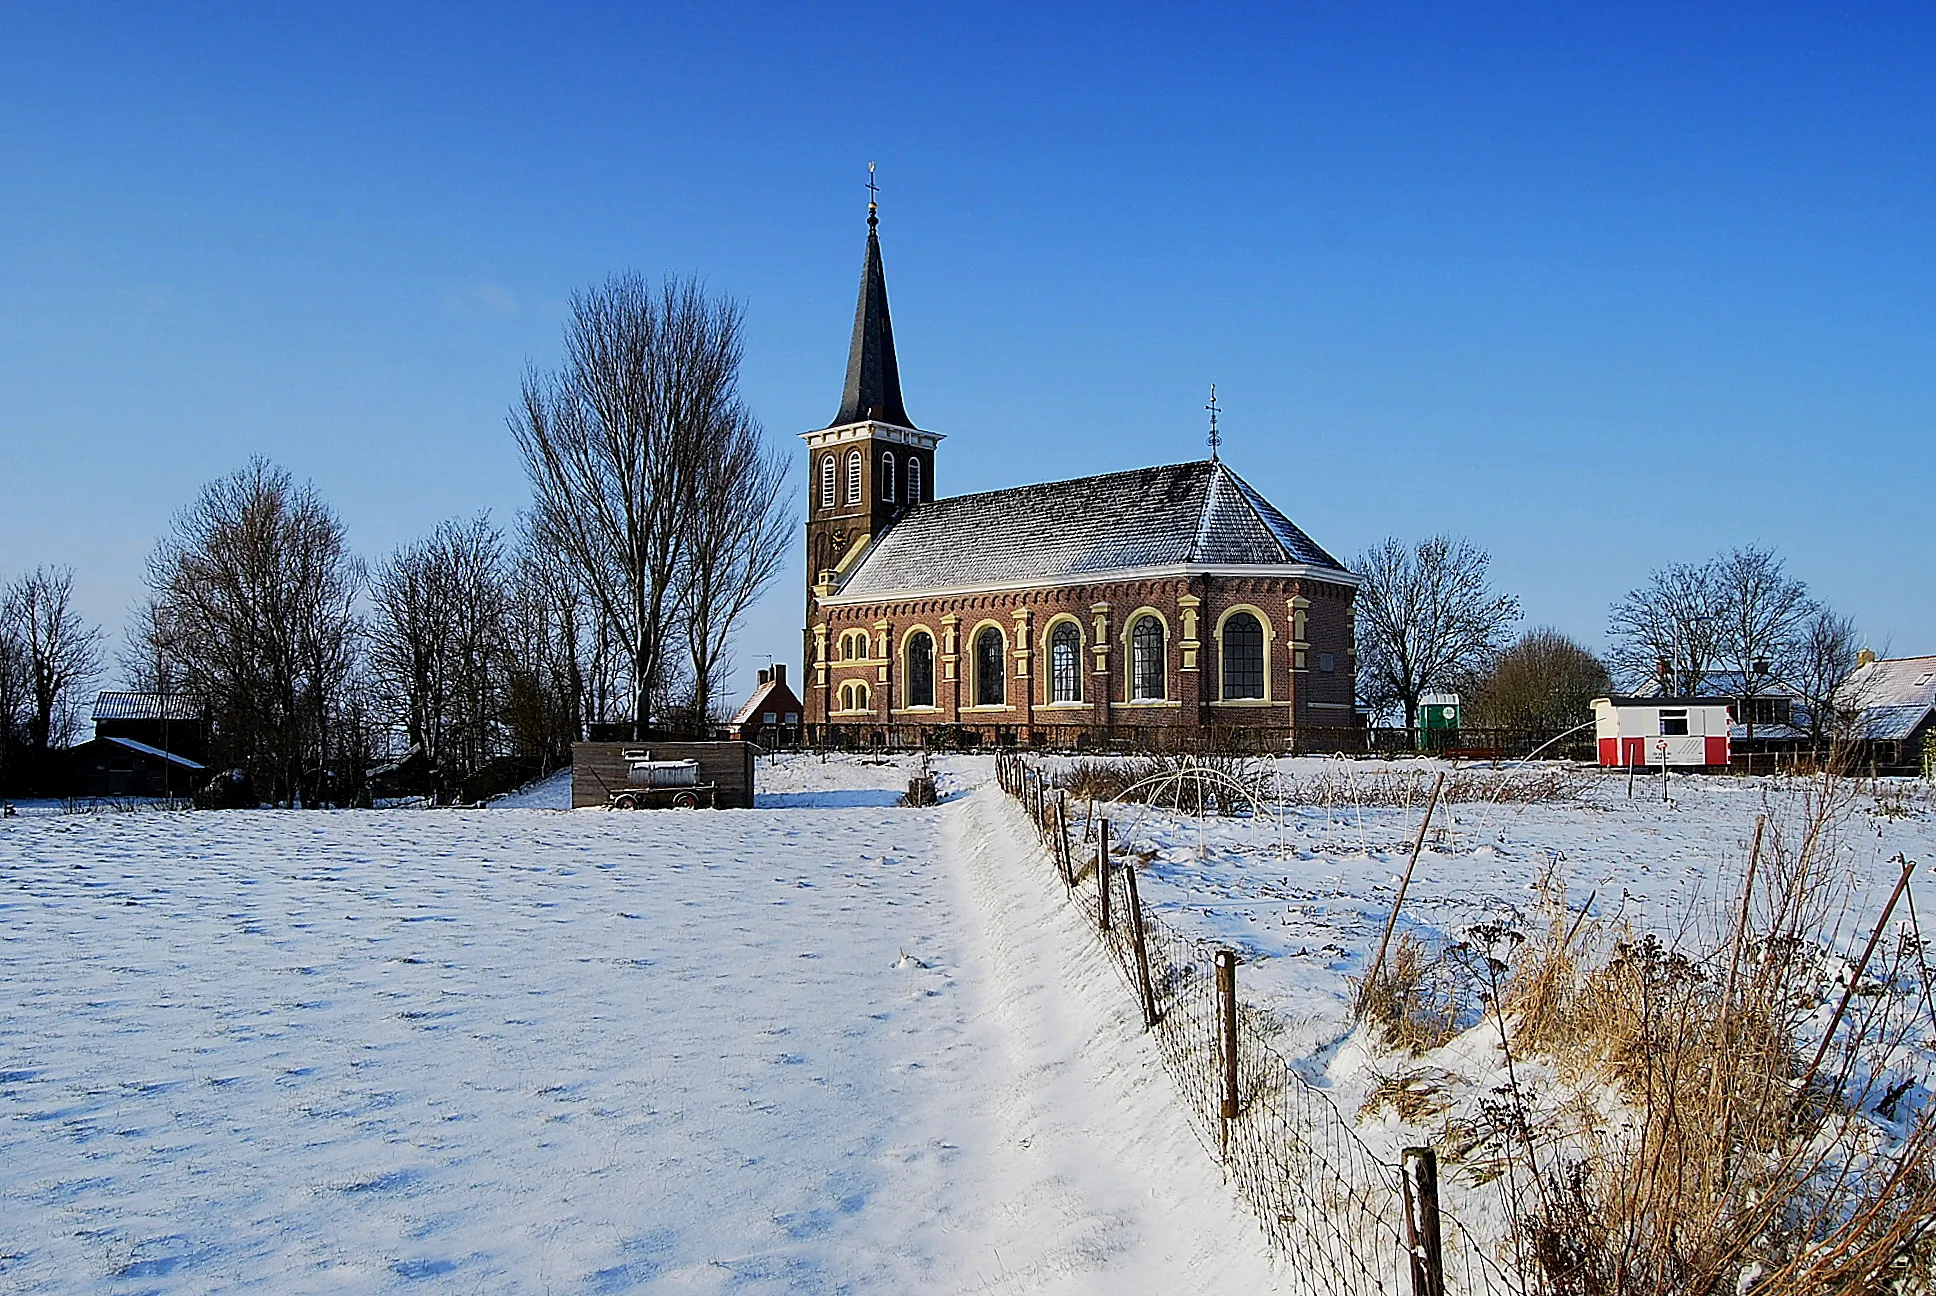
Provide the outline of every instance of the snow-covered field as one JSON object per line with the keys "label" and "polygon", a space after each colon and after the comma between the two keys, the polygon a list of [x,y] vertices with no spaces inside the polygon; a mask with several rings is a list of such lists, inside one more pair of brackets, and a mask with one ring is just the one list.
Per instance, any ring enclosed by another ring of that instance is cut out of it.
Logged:
{"label": "snow-covered field", "polygon": [[[403,1291],[1263,1291],[1286,1285],[1255,1227],[1192,1132],[1131,1005],[982,757],[942,761],[942,807],[900,808],[908,764],[793,757],[759,764],[759,810],[681,813],[562,812],[569,786],[557,779],[472,811],[28,814],[0,822],[0,1284],[6,1292]],[[1422,809],[1361,807],[1346,799],[1268,819],[1198,819],[1122,806],[1115,831],[1146,852],[1144,902],[1176,925],[1241,949],[1243,996],[1275,1011],[1283,1049],[1350,1114],[1367,1079],[1363,1049],[1346,1039],[1347,976],[1364,972]],[[1714,896],[1731,891],[1756,813],[1782,790],[1768,780],[1677,779],[1669,789],[1591,776],[1576,799],[1442,809],[1412,885],[1402,924],[1442,940],[1530,903],[1541,875],[1563,874],[1575,903],[1665,933],[1712,920]],[[1936,871],[1930,790],[1918,784],[1902,814],[1860,810],[1845,848],[1867,884],[1843,929],[1865,930],[1903,852]],[[1296,776],[1401,767],[1285,762]],[[1936,913],[1936,878],[1920,879],[1918,911]]]}
{"label": "snow-covered field", "polygon": [[[1283,778],[1389,779],[1414,776],[1418,803],[1408,807],[1364,806],[1344,797],[1330,805],[1284,807],[1280,824],[1267,819],[1194,817],[1136,806],[1118,809],[1115,838],[1154,855],[1143,874],[1144,902],[1191,932],[1228,943],[1245,957],[1245,995],[1280,1010],[1291,1034],[1284,1048],[1294,1056],[1318,1055],[1345,1030],[1352,975],[1363,975],[1386,924],[1438,762],[1279,761]],[[1565,884],[1569,905],[1667,937],[1708,935],[1734,902],[1758,813],[1793,817],[1798,780],[1693,776],[1637,780],[1631,797],[1625,776],[1582,771],[1577,796],[1523,803],[1463,802],[1440,806],[1410,885],[1399,927],[1439,942],[1458,939],[1476,923],[1519,916],[1536,907],[1540,882],[1549,875]],[[1874,795],[1858,795],[1837,856],[1855,879],[1854,905],[1842,916],[1842,935],[1859,947],[1897,878],[1896,854],[1923,862],[1910,894],[1936,937],[1936,793],[1926,781],[1893,781],[1880,814]]]}
{"label": "snow-covered field", "polygon": [[505,807],[560,801],[558,783],[482,811],[39,814],[0,821],[0,1290],[15,1292],[401,1291],[1195,1291],[1273,1287],[1260,1238],[1180,1116],[1119,986],[1100,967],[1060,890],[1009,832],[984,759],[949,764],[939,809],[898,808],[905,768],[807,759],[760,765],[760,810],[618,814]]}

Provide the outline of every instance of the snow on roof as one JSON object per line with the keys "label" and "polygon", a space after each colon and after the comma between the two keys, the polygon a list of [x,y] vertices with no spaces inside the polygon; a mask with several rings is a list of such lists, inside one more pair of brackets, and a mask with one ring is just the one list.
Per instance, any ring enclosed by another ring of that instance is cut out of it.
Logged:
{"label": "snow on roof", "polygon": [[93,721],[143,720],[198,721],[203,716],[204,704],[201,696],[188,694],[141,692],[102,692],[97,697],[92,716]]}
{"label": "snow on roof", "polygon": [[101,740],[156,758],[161,759],[186,769],[202,771],[205,767],[201,763],[138,741],[121,737],[110,736]]}
{"label": "snow on roof", "polygon": [[[1702,673],[1693,685],[1691,695],[1710,700],[1718,699],[1723,700],[1751,696],[1767,698],[1787,697],[1799,700],[1799,690],[1772,674],[1754,680],[1752,690],[1747,685],[1747,677],[1738,670],[1715,669]],[[1658,683],[1650,683],[1645,687],[1657,689]],[[1648,696],[1645,692],[1635,695],[1642,697]]]}
{"label": "snow on roof", "polygon": [[1247,566],[1300,565],[1328,569],[1347,581],[1353,579],[1340,563],[1221,462],[1201,461],[1020,487],[932,501],[909,508],[882,533],[838,594],[840,600],[1117,572],[1185,564]]}
{"label": "snow on roof", "polygon": [[1841,696],[1862,709],[1857,729],[1863,738],[1879,741],[1908,739],[1936,707],[1936,655],[1896,659],[1879,659],[1858,667],[1844,683]]}

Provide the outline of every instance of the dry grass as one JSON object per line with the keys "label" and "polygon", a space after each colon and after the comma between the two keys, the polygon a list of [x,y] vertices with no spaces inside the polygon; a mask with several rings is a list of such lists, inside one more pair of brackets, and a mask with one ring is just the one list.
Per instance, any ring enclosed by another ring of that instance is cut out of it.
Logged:
{"label": "dry grass", "polygon": [[1439,1048],[1460,1033],[1472,1003],[1472,982],[1455,961],[1432,950],[1410,933],[1399,936],[1375,979],[1356,987],[1357,1017],[1372,1027],[1386,1047],[1406,1049],[1416,1055]]}
{"label": "dry grass", "polygon": [[[1302,806],[1422,807],[1429,797],[1436,771],[1355,770],[1279,778],[1274,797],[1279,804]],[[1574,768],[1560,765],[1530,765],[1510,768],[1457,768],[1448,772],[1441,800],[1445,802],[1535,803],[1577,799],[1590,784],[1590,776]]]}
{"label": "dry grass", "polygon": [[1543,1290],[1569,1294],[1878,1291],[1912,1273],[1927,1277],[1936,1207],[1936,1117],[1897,1110],[1910,1087],[1890,1066],[1908,1039],[1910,1019],[1929,1002],[1921,946],[1900,941],[1867,967],[1868,981],[1828,1047],[1821,1046],[1822,1007],[1843,998],[1829,956],[1837,884],[1834,843],[1855,797],[1831,776],[1776,809],[1753,872],[1743,880],[1730,930],[1717,942],[1685,948],[1584,922],[1550,896],[1541,929],[1522,939],[1492,984],[1502,1042],[1510,1057],[1547,1059],[1582,1092],[1611,1088],[1621,1109],[1611,1121],[1578,1103],[1538,1115],[1515,1083],[1490,1132],[1500,1162],[1519,1161],[1514,1183],[1522,1244]]}
{"label": "dry grass", "polygon": [[1273,766],[1268,759],[1213,755],[1159,755],[1115,758],[1094,758],[1075,760],[1051,774],[1052,785],[1067,789],[1073,798],[1095,802],[1132,802],[1153,804],[1191,814],[1231,814],[1249,810],[1254,802],[1269,800]]}
{"label": "dry grass", "polygon": [[1380,1075],[1360,1107],[1356,1117],[1361,1121],[1376,1117],[1388,1109],[1402,1121],[1415,1126],[1421,1125],[1447,1112],[1453,1105],[1452,1090],[1458,1078],[1440,1068],[1414,1067],[1386,1076]]}
{"label": "dry grass", "polygon": [[[1052,774],[1053,785],[1068,789],[1076,799],[1096,801],[1151,801],[1192,813],[1227,813],[1247,807],[1246,799],[1220,783],[1224,777],[1242,786],[1258,800],[1280,806],[1319,807],[1423,807],[1438,771],[1355,768],[1299,776],[1279,774],[1269,758],[1185,755],[1088,758],[1071,761]],[[1447,802],[1535,803],[1578,799],[1590,784],[1592,776],[1568,765],[1544,764],[1505,768],[1457,768],[1448,772],[1442,799]],[[1189,776],[1192,770],[1215,776],[1199,781]]]}

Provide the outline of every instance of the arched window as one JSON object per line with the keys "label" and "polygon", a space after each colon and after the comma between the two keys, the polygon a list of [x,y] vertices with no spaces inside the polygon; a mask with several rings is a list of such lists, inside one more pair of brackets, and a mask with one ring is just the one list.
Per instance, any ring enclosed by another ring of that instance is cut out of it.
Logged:
{"label": "arched window", "polygon": [[998,627],[990,626],[982,630],[975,640],[975,701],[977,706],[1001,706],[1005,704],[1006,653],[1004,636]]}
{"label": "arched window", "polygon": [[935,705],[934,670],[934,651],[932,638],[924,632],[917,632],[908,639],[906,652],[905,705],[909,707],[930,707]]}
{"label": "arched window", "polygon": [[849,454],[846,493],[846,504],[853,505],[860,503],[862,494],[863,475],[863,458],[859,450],[854,450]]}
{"label": "arched window", "polygon": [[1081,700],[1080,676],[1081,636],[1076,624],[1065,621],[1057,624],[1051,635],[1051,702],[1077,702]]}
{"label": "arched window", "polygon": [[911,505],[920,503],[922,496],[922,473],[921,460],[916,456],[910,455],[906,467],[907,479],[906,502]]}
{"label": "arched window", "polygon": [[867,710],[869,706],[869,691],[866,684],[861,683],[854,686],[854,707],[858,710]]}
{"label": "arched window", "polygon": [[1133,700],[1158,700],[1166,697],[1165,631],[1162,622],[1155,615],[1145,615],[1135,622],[1131,631],[1131,696]]}
{"label": "arched window", "polygon": [[1261,699],[1265,697],[1264,633],[1260,622],[1252,613],[1239,611],[1224,621],[1221,644],[1222,696],[1225,700]]}
{"label": "arched window", "polygon": [[839,710],[844,711],[852,710],[852,684],[845,684],[841,686],[839,697]]}
{"label": "arched window", "polygon": [[884,452],[881,459],[879,475],[881,500],[891,503],[896,500],[896,460],[892,452]]}
{"label": "arched window", "polygon": [[821,464],[821,504],[823,508],[833,508],[836,503],[836,484],[837,470],[834,456],[830,454],[823,457]]}

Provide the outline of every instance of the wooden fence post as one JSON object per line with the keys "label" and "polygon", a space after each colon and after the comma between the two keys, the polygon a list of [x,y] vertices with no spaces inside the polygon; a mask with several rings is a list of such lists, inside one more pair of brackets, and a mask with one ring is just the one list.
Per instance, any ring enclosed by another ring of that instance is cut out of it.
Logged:
{"label": "wooden fence post", "polygon": [[1125,870],[1129,916],[1146,1031],[1153,1028],[1158,1020],[1146,944],[1144,919],[1140,901],[1135,869],[1132,862]]}
{"label": "wooden fence post", "polygon": [[1099,931],[1108,932],[1111,927],[1109,871],[1110,837],[1108,818],[1103,818],[1099,822],[1097,861],[1099,896]]}
{"label": "wooden fence post", "polygon": [[1406,1216],[1407,1244],[1413,1296],[1445,1296],[1444,1273],[1435,1151],[1429,1147],[1408,1147],[1402,1152],[1401,1175]]}
{"label": "wooden fence post", "polygon": [[1215,957],[1215,979],[1219,1010],[1223,1081],[1221,1108],[1221,1141],[1223,1156],[1228,1157],[1229,1123],[1239,1115],[1239,1092],[1237,1047],[1236,954],[1229,950],[1217,950]]}
{"label": "wooden fence post", "polygon": [[1055,805],[1057,865],[1067,890],[1073,891],[1072,854],[1068,833],[1067,812],[1067,791],[1059,789]]}

